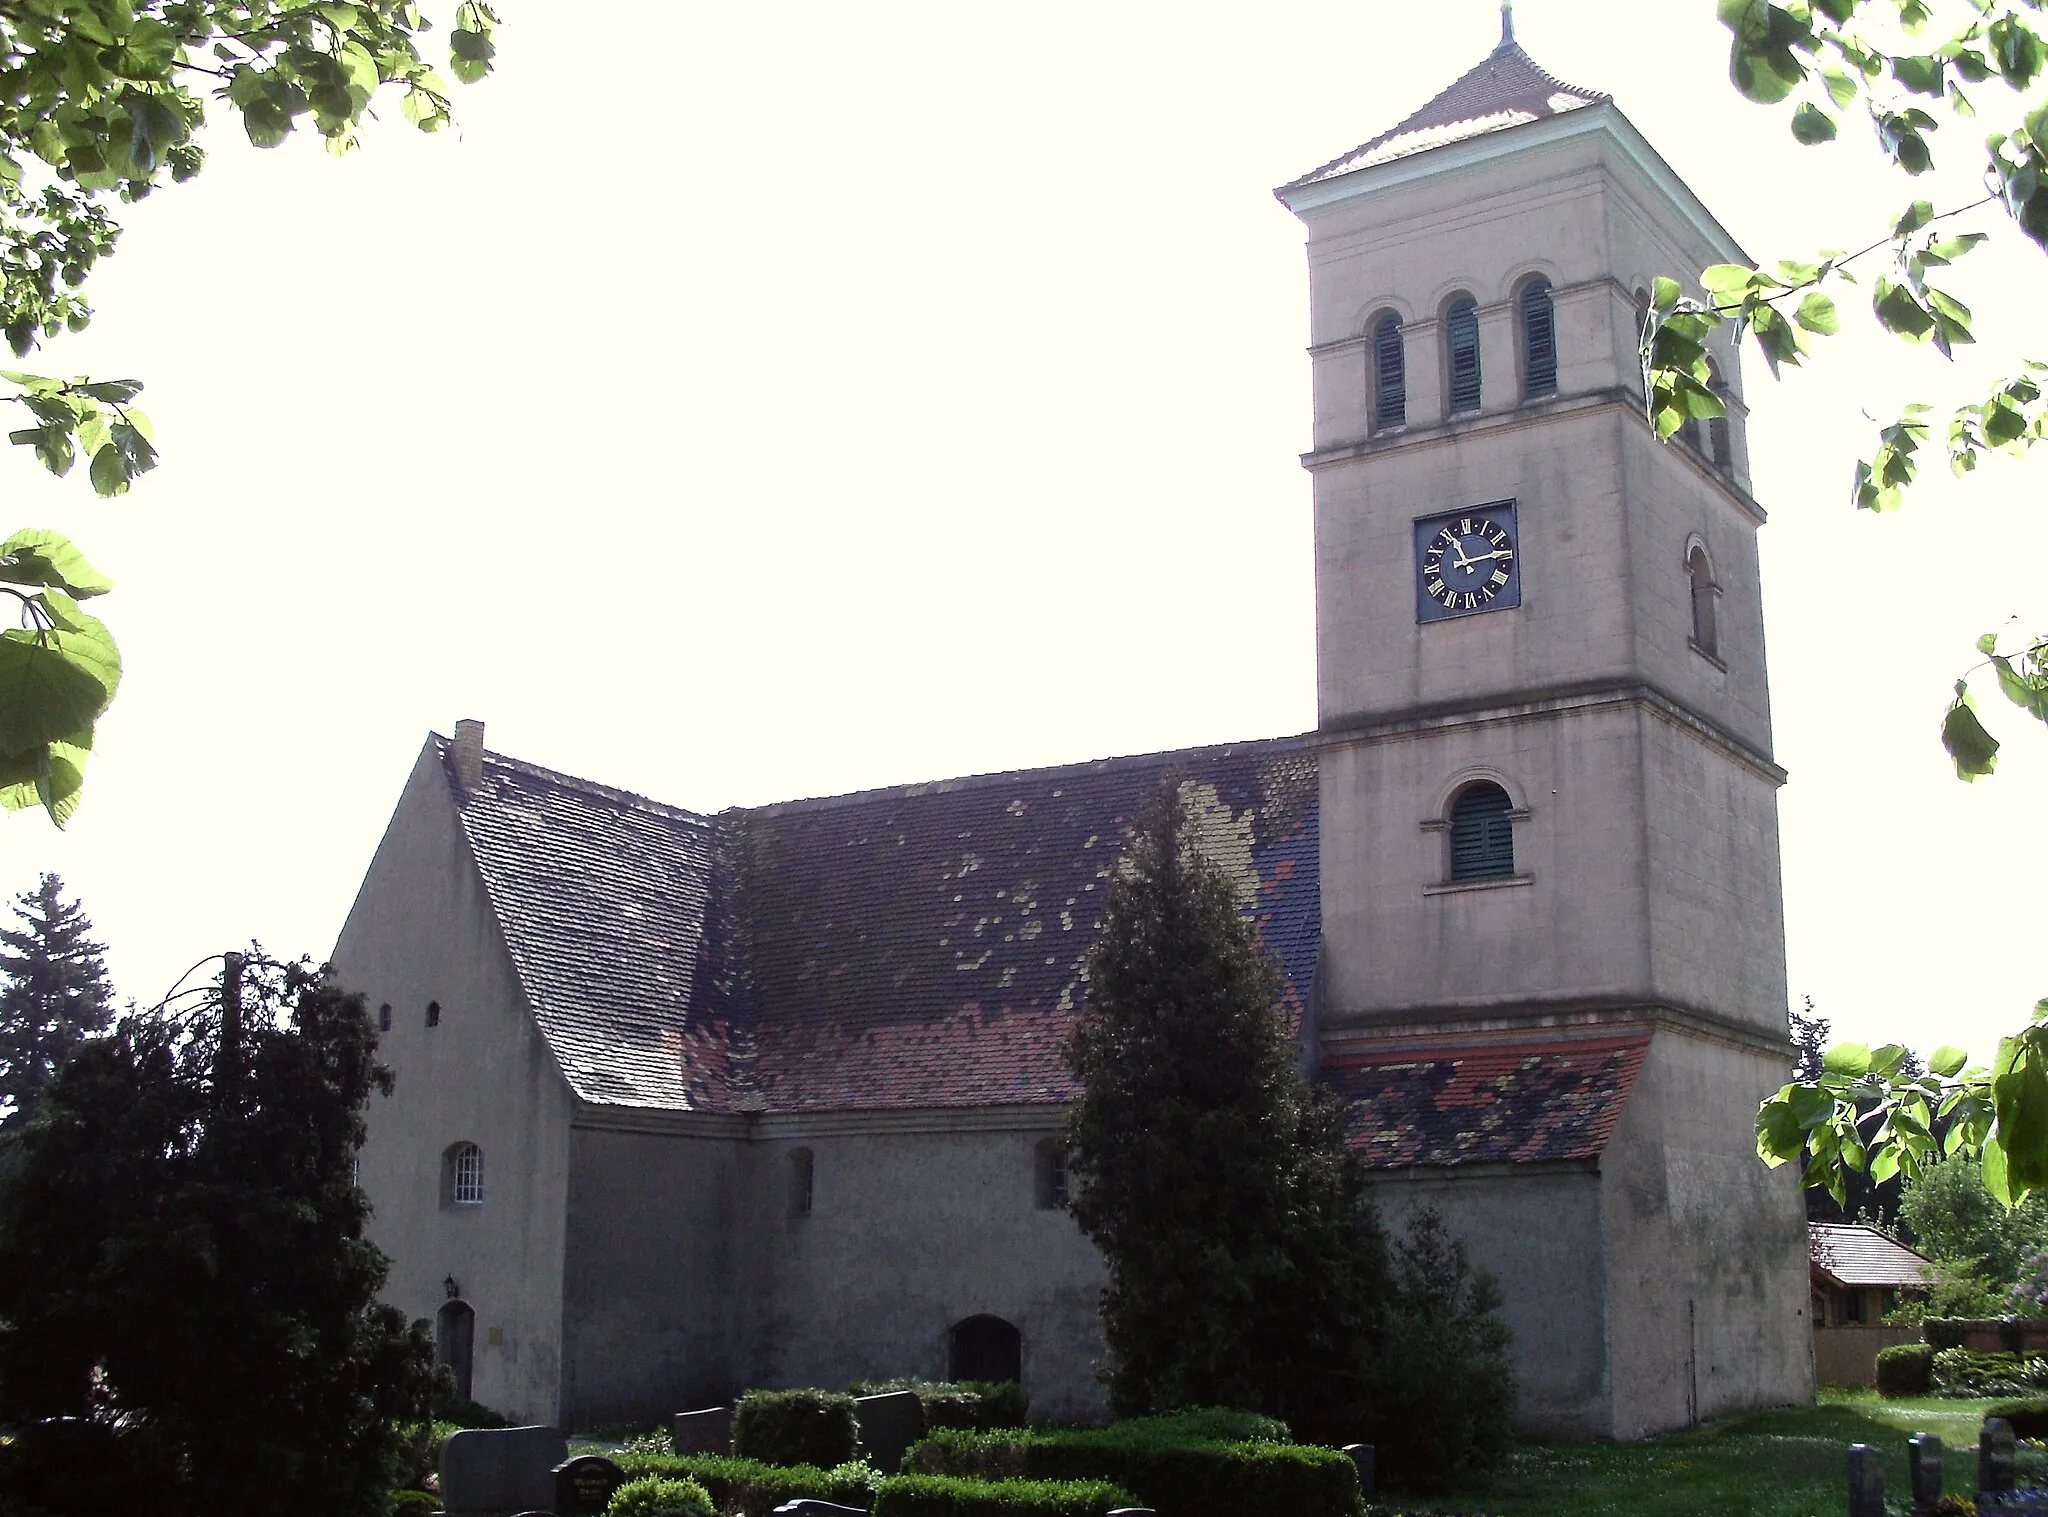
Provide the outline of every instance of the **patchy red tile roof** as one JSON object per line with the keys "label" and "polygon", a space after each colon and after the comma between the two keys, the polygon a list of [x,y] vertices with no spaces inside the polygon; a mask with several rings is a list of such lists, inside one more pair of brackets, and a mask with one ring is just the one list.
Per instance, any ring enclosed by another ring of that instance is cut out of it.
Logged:
{"label": "patchy red tile roof", "polygon": [[1360,1052],[1326,1057],[1321,1072],[1346,1106],[1350,1142],[1371,1168],[1592,1158],[1602,1152],[1627,1101],[1650,1038],[1646,1032],[1621,1037]]}
{"label": "patchy red tile roof", "polygon": [[1607,100],[1610,96],[1563,82],[1543,69],[1509,37],[1486,58],[1394,127],[1282,187],[1282,192],[1330,180],[1363,168]]}
{"label": "patchy red tile roof", "polygon": [[1138,807],[1170,776],[1191,787],[1215,854],[1240,872],[1248,914],[1283,971],[1283,1014],[1298,1026],[1321,942],[1317,758],[1299,739],[1285,739],[942,782],[702,816],[489,753],[477,788],[450,788],[538,1022],[579,1097],[596,1103],[687,1110],[836,1110],[1063,1103],[1074,1093],[1061,1050],[1086,990],[1080,963],[1097,926],[1101,893]]}
{"label": "patchy red tile roof", "polygon": [[1939,1275],[1933,1263],[1916,1251],[1867,1226],[1819,1223],[1809,1223],[1812,1270],[1831,1284],[1846,1287],[1881,1286],[1932,1287]]}

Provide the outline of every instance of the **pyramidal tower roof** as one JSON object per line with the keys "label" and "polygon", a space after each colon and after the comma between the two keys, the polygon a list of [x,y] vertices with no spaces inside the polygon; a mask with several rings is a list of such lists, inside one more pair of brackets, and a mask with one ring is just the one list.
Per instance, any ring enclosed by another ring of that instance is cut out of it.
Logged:
{"label": "pyramidal tower roof", "polygon": [[1511,5],[1503,4],[1501,43],[1484,59],[1396,126],[1282,187],[1283,193],[1438,147],[1606,101],[1610,96],[1563,82],[1539,66],[1514,40]]}

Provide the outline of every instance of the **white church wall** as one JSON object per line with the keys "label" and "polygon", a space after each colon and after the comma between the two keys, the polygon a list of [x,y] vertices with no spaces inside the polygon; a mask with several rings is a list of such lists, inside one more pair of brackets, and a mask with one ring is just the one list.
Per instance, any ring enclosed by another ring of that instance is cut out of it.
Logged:
{"label": "white church wall", "polygon": [[1607,1363],[1606,1262],[1603,1249],[1601,1178],[1591,1161],[1552,1164],[1425,1167],[1374,1174],[1371,1192],[1391,1237],[1398,1238],[1421,1208],[1434,1205],[1475,1266],[1492,1273],[1503,1294],[1503,1315],[1514,1331],[1518,1397],[1517,1422],[1523,1431],[1545,1437],[1608,1437],[1611,1425]]}
{"label": "white church wall", "polygon": [[[1099,1254],[1065,1212],[1038,1205],[1037,1146],[1056,1131],[1057,1115],[1038,1108],[961,1113],[917,1112],[767,1118],[749,1157],[755,1172],[742,1211],[748,1233],[740,1312],[749,1329],[746,1363],[749,1385],[841,1387],[857,1379],[907,1375],[946,1378],[951,1326],[977,1313],[1001,1317],[1021,1331],[1023,1381],[1035,1420],[1090,1420],[1104,1416],[1107,1402],[1093,1376],[1103,1351],[1097,1311],[1105,1271]],[[809,1215],[793,1215],[790,1187],[792,1155],[803,1148],[813,1156]]]}
{"label": "white church wall", "polygon": [[[393,1260],[384,1296],[411,1317],[434,1318],[445,1303],[449,1277],[474,1312],[473,1396],[515,1417],[554,1421],[560,1384],[564,1215],[568,1161],[569,1095],[531,1019],[456,817],[443,767],[430,740],[407,783],[332,956],[343,986],[365,995],[373,1018],[382,1003],[392,1007],[392,1028],[380,1036],[379,1056],[396,1074],[391,1096],[371,1096],[360,1180],[374,1208],[368,1234]],[[483,1201],[458,1205],[444,1194],[443,1155],[464,1140],[482,1148]],[[438,1026],[426,1025],[429,1002],[439,1005]]]}
{"label": "white church wall", "polygon": [[[587,1116],[572,1133],[564,1283],[564,1417],[573,1428],[631,1421],[663,1422],[677,1411],[724,1403],[745,1387],[737,1354],[738,1218],[742,1188],[749,1175],[742,1118],[709,1119],[705,1126],[731,1128],[727,1136],[592,1127]],[[624,1125],[647,1119],[625,1112],[601,1114],[599,1119]]]}
{"label": "white church wall", "polygon": [[1809,1345],[1806,1233],[1802,1201],[1790,1170],[1768,1170],[1755,1155],[1752,1122],[1757,1101],[1786,1077],[1789,1060],[1779,1051],[1665,1029],[1656,1032],[1624,1115],[1601,1160],[1606,1238],[1612,1278],[1614,1437],[1638,1437],[1756,1406],[1810,1401],[1813,1389]]}
{"label": "white church wall", "polygon": [[[1558,712],[1536,712],[1483,723],[1464,722],[1326,749],[1322,756],[1324,931],[1321,1025],[1327,1037],[1360,1022],[1478,1009],[1522,1010],[1537,1002],[1641,999],[1650,985],[1648,905],[1640,846],[1643,825],[1638,724],[1632,706],[1618,702]],[[1448,834],[1423,824],[1442,815],[1448,792],[1461,775],[1495,775],[1529,816],[1514,825],[1516,883],[1489,881],[1479,888],[1442,890],[1449,877]]]}

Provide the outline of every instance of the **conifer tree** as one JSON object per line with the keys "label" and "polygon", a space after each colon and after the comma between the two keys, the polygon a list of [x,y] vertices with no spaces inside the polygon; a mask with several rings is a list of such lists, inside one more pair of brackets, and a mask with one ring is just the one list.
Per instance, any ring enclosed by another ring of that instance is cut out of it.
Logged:
{"label": "conifer tree", "polygon": [[401,1449],[397,1419],[422,1415],[431,1385],[432,1346],[426,1327],[377,1302],[388,1261],[363,1234],[369,1205],[351,1176],[369,1094],[390,1088],[362,1002],[298,966],[251,965],[246,996],[234,993],[235,972],[196,1006],[125,1018],[113,1032],[86,1041],[48,1087],[39,1116],[19,1133],[16,1176],[0,1195],[0,1419],[17,1433],[0,1451],[0,1510],[78,1517],[133,1511],[172,1517],[384,1517]]}
{"label": "conifer tree", "polygon": [[0,1109],[0,1125],[18,1125],[33,1113],[45,1087],[81,1040],[107,1029],[113,1015],[113,993],[105,972],[103,946],[91,939],[92,925],[77,902],[64,900],[61,878],[46,872],[37,887],[18,896],[12,908],[20,926],[0,930]]}
{"label": "conifer tree", "polygon": [[1335,1107],[1302,1079],[1292,1038],[1276,1013],[1281,983],[1227,877],[1200,850],[1195,821],[1177,786],[1150,801],[1106,890],[1100,927],[1087,961],[1088,999],[1072,1035],[1068,1059],[1083,1088],[1068,1123],[1076,1221],[1103,1251],[1110,1274],[1102,1306],[1112,1406],[1122,1416],[1206,1403],[1248,1407],[1296,1422],[1359,1405],[1387,1269],[1385,1249]]}

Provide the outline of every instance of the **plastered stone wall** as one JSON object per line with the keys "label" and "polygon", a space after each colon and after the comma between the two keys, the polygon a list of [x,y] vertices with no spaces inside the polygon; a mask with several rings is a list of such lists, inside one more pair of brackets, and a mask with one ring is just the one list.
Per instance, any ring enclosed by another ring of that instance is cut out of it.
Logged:
{"label": "plastered stone wall", "polygon": [[[983,1312],[1003,1318],[1021,1330],[1023,1379],[1035,1420],[1099,1420],[1107,1406],[1094,1375],[1103,1351],[1097,1311],[1105,1274],[1100,1256],[1065,1212],[1037,1206],[1036,1147],[1055,1127],[1042,1110],[1008,1131],[867,1131],[825,1118],[783,1119],[748,1150],[753,1172],[743,1210],[749,1251],[741,1288],[747,1382],[757,1386],[842,1386],[857,1378],[908,1375],[946,1377],[951,1325]],[[807,1217],[790,1214],[790,1154],[801,1147],[812,1152],[812,1209]]]}
{"label": "plastered stone wall", "polygon": [[1756,1406],[1810,1401],[1813,1393],[1804,1207],[1791,1169],[1768,1170],[1755,1156],[1752,1122],[1757,1101],[1789,1076],[1789,1062],[1775,1052],[1666,1029],[1655,1034],[1628,1106],[1601,1161],[1607,1252],[1612,1278],[1614,1437],[1635,1437]]}
{"label": "plastered stone wall", "polygon": [[662,1422],[679,1410],[724,1403],[746,1387],[740,1369],[735,1301],[739,1261],[738,1223],[749,1167],[743,1138],[608,1130],[579,1125],[572,1133],[564,1293],[567,1346],[564,1380],[565,1416],[574,1427],[634,1421]]}
{"label": "plastered stone wall", "polygon": [[1503,1294],[1503,1314],[1515,1334],[1514,1357],[1518,1380],[1517,1425],[1531,1434],[1584,1438],[1607,1435],[1613,1423],[1608,1374],[1607,1269],[1602,1220],[1602,1179],[1592,1162],[1521,1166],[1477,1165],[1464,1168],[1421,1168],[1375,1175],[1371,1193],[1391,1236],[1397,1239],[1423,1207],[1434,1206],[1475,1265],[1493,1275]]}
{"label": "plastered stone wall", "polygon": [[[391,1096],[371,1096],[360,1179],[374,1209],[368,1234],[393,1261],[383,1297],[412,1317],[433,1319],[446,1300],[444,1280],[452,1276],[474,1312],[473,1396],[517,1418],[556,1421],[561,1377],[564,1222],[569,1164],[570,1095],[532,1022],[455,814],[441,762],[431,741],[415,766],[332,956],[342,984],[365,995],[373,1017],[381,1002],[392,1005],[392,1029],[380,1037],[379,1056],[396,1074]],[[443,1204],[442,1155],[459,1140],[477,1143],[483,1151],[484,1202],[477,1207]],[[439,1026],[425,1025],[430,1000],[441,1005]]]}

